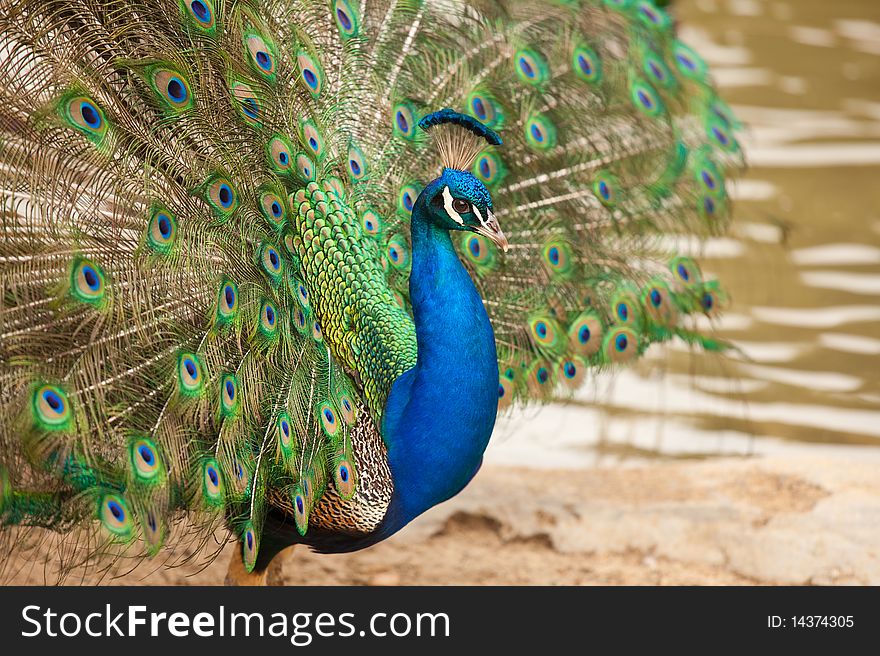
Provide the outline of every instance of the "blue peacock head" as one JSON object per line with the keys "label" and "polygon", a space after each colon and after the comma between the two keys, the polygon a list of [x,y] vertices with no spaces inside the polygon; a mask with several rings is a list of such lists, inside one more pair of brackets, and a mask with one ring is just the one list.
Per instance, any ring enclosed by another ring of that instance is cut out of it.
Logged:
{"label": "blue peacock head", "polygon": [[417,199],[414,208],[436,225],[448,230],[471,231],[485,236],[506,252],[509,244],[494,214],[491,196],[484,184],[469,172],[476,157],[482,149],[484,140],[493,145],[501,145],[501,139],[496,133],[472,117],[448,109],[444,109],[423,117],[418,125],[424,130],[432,130],[444,167],[441,175],[426,186]]}

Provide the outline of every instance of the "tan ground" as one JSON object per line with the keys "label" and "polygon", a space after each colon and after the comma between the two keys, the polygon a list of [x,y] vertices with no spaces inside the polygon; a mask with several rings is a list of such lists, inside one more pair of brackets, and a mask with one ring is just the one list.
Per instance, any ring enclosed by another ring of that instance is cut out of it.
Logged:
{"label": "tan ground", "polygon": [[[566,471],[543,471],[486,467],[464,494],[434,510],[385,543],[353,555],[319,556],[299,547],[283,554],[268,572],[270,585],[334,584],[410,585],[418,584],[880,584],[880,466],[874,458],[861,458],[857,454],[824,458],[715,460],[702,462],[659,463],[637,468]],[[195,575],[184,568],[150,573],[142,571],[108,582],[135,584],[221,584],[233,549],[230,545],[215,563]],[[13,582],[42,583],[42,570],[24,568]]]}

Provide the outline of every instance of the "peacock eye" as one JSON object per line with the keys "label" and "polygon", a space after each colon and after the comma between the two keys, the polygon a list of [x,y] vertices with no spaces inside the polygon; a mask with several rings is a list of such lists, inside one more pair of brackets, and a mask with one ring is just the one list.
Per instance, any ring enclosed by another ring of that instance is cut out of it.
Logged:
{"label": "peacock eye", "polygon": [[471,204],[464,200],[459,198],[453,199],[452,207],[455,211],[459,213],[468,213],[471,209]]}

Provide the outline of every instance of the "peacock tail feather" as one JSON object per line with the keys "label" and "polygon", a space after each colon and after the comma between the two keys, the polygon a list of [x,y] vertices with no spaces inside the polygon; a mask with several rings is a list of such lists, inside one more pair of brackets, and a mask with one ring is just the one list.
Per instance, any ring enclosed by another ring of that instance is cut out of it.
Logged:
{"label": "peacock tail feather", "polygon": [[466,113],[503,136],[504,146],[485,146],[471,172],[490,190],[511,246],[506,254],[478,233],[462,232],[454,241],[481,294],[495,331],[500,371],[499,407],[545,399],[582,383],[588,370],[630,362],[653,344],[676,338],[712,351],[725,345],[698,330],[697,316],[715,316],[727,300],[716,280],[704,280],[695,261],[667,251],[668,236],[723,232],[730,214],[724,179],[742,167],[736,120],[712,87],[705,62],[677,38],[670,16],[650,0],[503,1],[211,0],[25,0],[0,5],[0,288],[0,510],[8,554],[29,526],[65,533],[64,570],[93,561],[95,556],[188,558],[225,526],[241,543],[246,568],[255,565],[268,513],[282,508],[303,536],[311,529],[367,533],[380,523],[393,487],[379,428],[393,381],[416,364],[417,347],[409,299],[410,215],[419,192],[438,173],[432,144],[417,126],[421,117],[444,106]]}

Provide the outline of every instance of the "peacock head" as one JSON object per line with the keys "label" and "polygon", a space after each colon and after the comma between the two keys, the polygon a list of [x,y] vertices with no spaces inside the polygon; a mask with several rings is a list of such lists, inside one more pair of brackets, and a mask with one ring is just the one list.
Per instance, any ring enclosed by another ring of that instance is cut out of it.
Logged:
{"label": "peacock head", "polygon": [[447,230],[471,231],[485,236],[506,252],[509,245],[493,212],[492,200],[489,192],[480,180],[467,171],[449,168],[444,168],[441,176],[432,181],[421,193],[415,204],[415,209],[437,226]]}
{"label": "peacock head", "polygon": [[484,145],[484,140],[496,146],[501,144],[501,139],[496,133],[472,117],[448,109],[444,109],[421,118],[419,125],[424,131],[432,130],[444,167],[441,175],[425,187],[414,204],[414,210],[437,226],[447,230],[470,231],[485,236],[506,252],[509,244],[494,214],[491,196],[484,184],[468,171]]}

